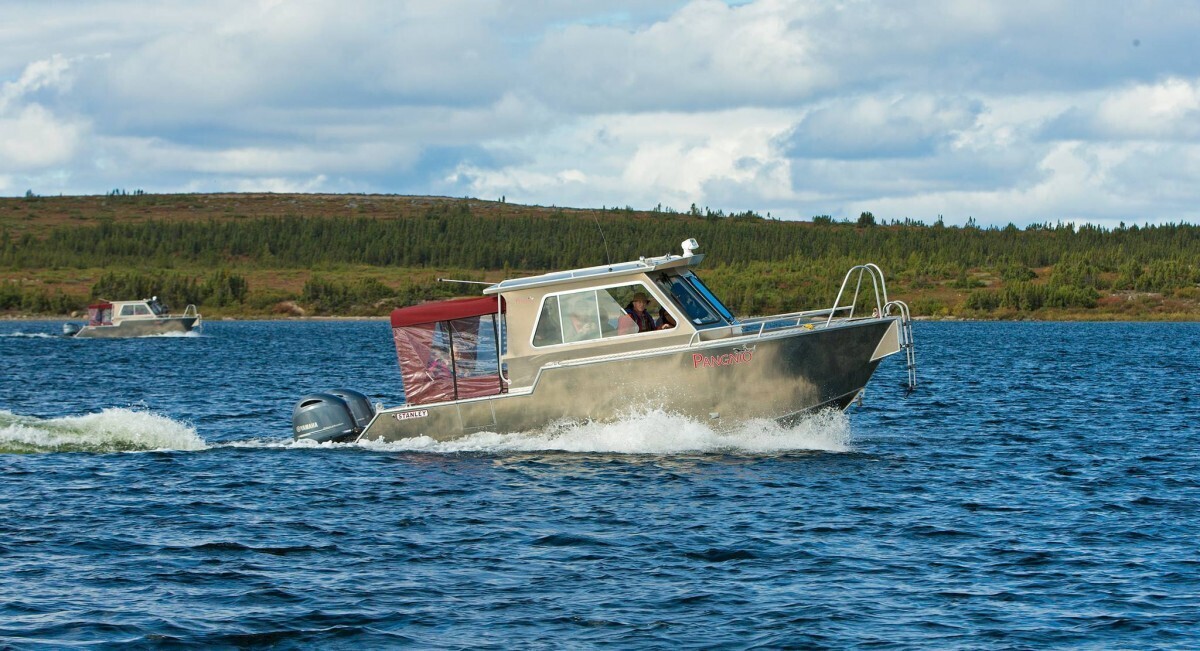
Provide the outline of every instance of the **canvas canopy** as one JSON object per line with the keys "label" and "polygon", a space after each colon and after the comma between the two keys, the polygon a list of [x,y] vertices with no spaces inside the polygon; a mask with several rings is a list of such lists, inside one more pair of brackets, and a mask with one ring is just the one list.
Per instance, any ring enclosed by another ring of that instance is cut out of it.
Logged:
{"label": "canvas canopy", "polygon": [[493,314],[497,313],[497,296],[486,296],[476,298],[456,299],[426,303],[394,310],[391,315],[391,321],[393,328]]}
{"label": "canvas canopy", "polygon": [[500,373],[499,355],[500,325],[497,321],[497,305],[503,312],[503,302],[490,297],[450,300],[397,309],[392,312],[391,322],[407,404],[425,404],[450,400],[480,397],[502,393],[504,388]]}
{"label": "canvas canopy", "polygon": [[94,326],[111,324],[113,306],[110,302],[102,301],[88,305],[88,324]]}

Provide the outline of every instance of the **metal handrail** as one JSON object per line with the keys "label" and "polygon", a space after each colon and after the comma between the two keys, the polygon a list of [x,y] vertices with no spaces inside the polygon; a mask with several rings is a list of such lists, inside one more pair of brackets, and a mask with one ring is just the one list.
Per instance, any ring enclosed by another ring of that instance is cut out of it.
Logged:
{"label": "metal handrail", "polygon": [[[864,273],[869,273],[874,291],[876,308],[875,315],[884,315],[884,305],[888,304],[886,284],[881,270],[874,262],[853,266],[846,274],[826,323],[828,326],[832,321],[835,312],[849,308],[849,315],[845,318],[854,319],[854,311],[861,290]],[[848,306],[842,306],[841,301],[851,277],[858,271],[853,297]]]}
{"label": "metal handrail", "polygon": [[[812,310],[753,318],[731,325],[742,328],[741,335],[756,338],[763,338],[768,323],[780,323],[795,319],[794,323],[780,328],[799,327],[803,325],[810,327],[829,327],[838,313],[847,313],[842,319],[848,321],[852,320],[862,290],[864,273],[870,277],[874,294],[875,309],[872,318],[890,318],[894,309],[898,314],[900,323],[899,342],[906,355],[907,391],[910,395],[917,388],[915,351],[910,308],[901,300],[892,301],[888,299],[886,283],[882,270],[875,263],[865,263],[853,267],[847,271],[832,307],[826,309]],[[855,278],[853,297],[847,305],[841,304],[851,277]],[[689,339],[687,348],[703,343],[701,336],[703,331],[697,330]],[[824,323],[801,323],[806,319],[819,316],[826,316]],[[755,325],[759,326],[748,333],[747,328]]]}

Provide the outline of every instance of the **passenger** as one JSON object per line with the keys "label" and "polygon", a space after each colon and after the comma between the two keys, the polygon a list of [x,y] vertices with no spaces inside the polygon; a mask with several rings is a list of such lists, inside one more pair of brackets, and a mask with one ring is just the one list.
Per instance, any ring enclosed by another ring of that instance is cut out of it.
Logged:
{"label": "passenger", "polygon": [[567,341],[571,342],[595,339],[599,338],[600,334],[597,321],[595,319],[593,314],[587,314],[580,312],[572,312],[569,316],[569,323],[570,327],[573,332],[567,337]]}
{"label": "passenger", "polygon": [[445,352],[437,348],[431,350],[429,361],[426,368],[426,373],[431,380],[436,380],[448,377],[452,374],[445,359],[446,355]]}
{"label": "passenger", "polygon": [[657,324],[657,329],[662,330],[670,329],[676,326],[675,320],[671,316],[664,308],[660,308],[659,312],[659,316],[656,322]]}
{"label": "passenger", "polygon": [[644,292],[638,292],[633,295],[630,303],[626,308],[626,312],[634,321],[638,327],[638,332],[646,332],[655,330],[655,321],[653,317],[646,309],[649,300],[647,296]]}

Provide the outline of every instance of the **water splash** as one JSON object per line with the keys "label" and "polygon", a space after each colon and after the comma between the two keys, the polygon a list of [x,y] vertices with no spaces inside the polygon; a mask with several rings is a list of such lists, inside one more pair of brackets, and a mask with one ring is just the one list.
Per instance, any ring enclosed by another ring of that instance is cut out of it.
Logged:
{"label": "water splash", "polygon": [[143,335],[136,338],[200,338],[205,336],[201,328],[196,328],[186,332],[169,332],[154,334]]}
{"label": "water splash", "polygon": [[16,415],[0,409],[0,453],[77,452],[106,452],[168,450],[194,451],[207,449],[207,445],[190,426],[157,414],[120,408],[110,408],[94,414],[47,419]]}
{"label": "water splash", "polygon": [[715,431],[708,424],[660,410],[653,410],[614,422],[555,425],[536,432],[504,434],[481,432],[458,439],[440,442],[425,436],[395,442],[367,441],[358,446],[384,451],[417,451],[438,453],[558,451],[588,453],[652,454],[705,453],[740,453],[759,454],[803,450],[846,452],[851,450],[849,418],[842,411],[830,410],[816,413],[792,426],[784,426],[767,419],[749,421],[730,431]]}

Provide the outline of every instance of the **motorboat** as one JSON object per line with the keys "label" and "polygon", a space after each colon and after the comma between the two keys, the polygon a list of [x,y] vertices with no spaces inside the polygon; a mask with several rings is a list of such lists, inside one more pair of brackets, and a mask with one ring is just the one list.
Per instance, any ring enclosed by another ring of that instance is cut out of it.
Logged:
{"label": "motorboat", "polygon": [[[694,238],[682,242],[682,253],[507,280],[484,287],[480,296],[419,304],[394,310],[389,321],[399,363],[405,401],[398,407],[374,405],[362,394],[347,388],[305,396],[293,408],[293,435],[298,441],[395,441],[422,436],[444,441],[484,431],[502,433],[536,430],[551,424],[617,420],[652,408],[710,423],[715,431],[730,429],[751,419],[773,419],[786,425],[822,408],[844,409],[860,397],[880,361],[903,350],[906,354],[909,391],[917,386],[911,316],[905,302],[889,300],[882,271],[874,264],[857,265],[848,271],[832,307],[753,318],[737,318],[693,271],[704,259]],[[652,306],[653,320],[634,312],[636,299]]]}
{"label": "motorboat", "polygon": [[103,338],[136,337],[189,332],[202,326],[201,316],[195,305],[189,304],[182,314],[172,315],[168,307],[155,297],[134,301],[112,301],[102,300],[88,306],[88,320],[85,324],[67,323],[63,325],[63,335],[79,338]]}

